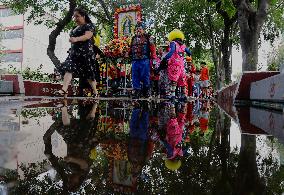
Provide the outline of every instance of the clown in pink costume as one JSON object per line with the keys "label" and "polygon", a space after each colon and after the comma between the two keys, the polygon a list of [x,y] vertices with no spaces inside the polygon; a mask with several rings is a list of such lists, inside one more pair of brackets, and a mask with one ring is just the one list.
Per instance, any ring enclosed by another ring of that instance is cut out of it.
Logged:
{"label": "clown in pink costume", "polygon": [[169,35],[170,46],[170,50],[168,54],[163,59],[168,61],[168,65],[167,69],[168,77],[171,82],[170,86],[171,85],[170,89],[166,93],[166,97],[170,99],[175,98],[176,98],[176,96],[175,92],[177,87],[181,87],[181,94],[179,98],[183,100],[187,98],[185,93],[186,79],[184,59],[184,55],[185,53],[189,56],[191,56],[191,52],[183,43],[184,38],[184,34],[179,30],[175,29]]}

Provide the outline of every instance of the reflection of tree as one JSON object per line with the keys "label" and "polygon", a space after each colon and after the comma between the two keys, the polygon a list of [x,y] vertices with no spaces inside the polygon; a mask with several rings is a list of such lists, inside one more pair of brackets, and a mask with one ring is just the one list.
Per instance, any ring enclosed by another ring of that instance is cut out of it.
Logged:
{"label": "reflection of tree", "polygon": [[256,161],[257,157],[256,152],[256,139],[255,135],[246,135],[242,134],[241,140],[240,157],[238,165],[236,182],[235,190],[236,194],[263,194],[264,192],[265,187],[259,175]]}

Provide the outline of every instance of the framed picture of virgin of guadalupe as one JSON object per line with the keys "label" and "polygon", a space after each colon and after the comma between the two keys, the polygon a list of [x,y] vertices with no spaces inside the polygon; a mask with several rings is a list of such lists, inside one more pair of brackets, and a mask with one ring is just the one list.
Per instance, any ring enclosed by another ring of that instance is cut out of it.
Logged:
{"label": "framed picture of virgin of guadalupe", "polygon": [[134,35],[135,30],[135,26],[139,20],[140,22],[141,20],[142,9],[141,6],[138,4],[132,4],[128,5],[124,5],[120,7],[115,10],[114,19],[114,36],[115,38],[124,37],[130,37]]}

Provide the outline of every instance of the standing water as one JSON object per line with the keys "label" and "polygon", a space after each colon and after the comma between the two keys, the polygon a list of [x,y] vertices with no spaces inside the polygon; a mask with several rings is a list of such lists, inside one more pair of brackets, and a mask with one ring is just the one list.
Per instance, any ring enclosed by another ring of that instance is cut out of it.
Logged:
{"label": "standing water", "polygon": [[166,102],[128,101],[102,101],[98,102],[74,100],[62,101],[50,101],[30,102],[11,101],[1,102],[0,129],[0,194],[143,194],[273,194],[280,194],[284,192],[284,123],[282,112],[252,108],[234,108],[236,114],[230,116],[223,112],[217,105],[209,101],[198,101],[187,103]]}

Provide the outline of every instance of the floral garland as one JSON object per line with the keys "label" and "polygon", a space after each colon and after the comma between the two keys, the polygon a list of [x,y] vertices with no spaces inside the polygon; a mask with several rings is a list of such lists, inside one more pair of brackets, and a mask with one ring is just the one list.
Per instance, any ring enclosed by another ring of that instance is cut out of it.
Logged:
{"label": "floral garland", "polygon": [[130,6],[121,7],[116,9],[114,15],[114,37],[117,38],[118,38],[118,24],[119,14],[124,12],[135,11],[137,12],[137,21],[141,21],[142,17],[142,10],[141,5],[128,5]]}
{"label": "floral garland", "polygon": [[112,40],[105,46],[104,51],[105,55],[110,58],[115,58],[115,59],[119,58],[123,58],[126,57],[128,52],[129,52],[130,48],[130,46],[131,38],[123,37],[119,38],[117,38]]}

